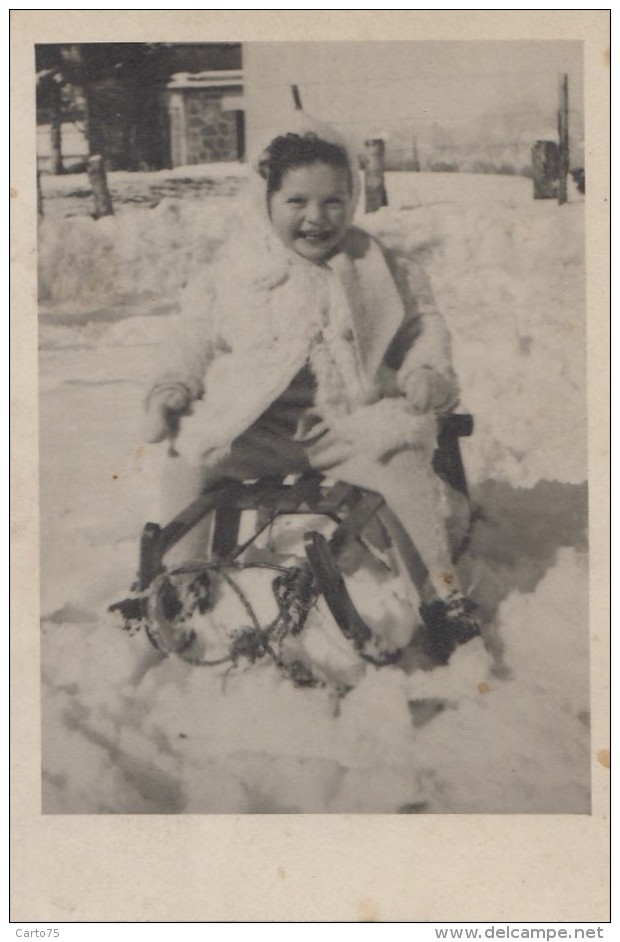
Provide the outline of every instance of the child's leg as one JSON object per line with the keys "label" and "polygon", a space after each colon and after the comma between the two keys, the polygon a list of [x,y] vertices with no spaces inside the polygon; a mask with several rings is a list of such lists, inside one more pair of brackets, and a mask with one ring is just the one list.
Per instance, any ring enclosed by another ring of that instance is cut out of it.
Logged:
{"label": "child's leg", "polygon": [[[460,589],[459,578],[452,561],[452,555],[446,525],[448,517],[445,492],[432,467],[432,452],[422,449],[405,449],[395,455],[384,467],[380,491],[387,504],[386,522],[409,571],[424,599],[427,580],[439,598],[444,599]],[[406,539],[399,538],[399,526],[403,529],[413,546],[409,546]],[[425,570],[426,578],[420,586],[419,579]]]}
{"label": "child's leg", "polygon": [[[163,468],[161,479],[160,522],[165,525],[169,522],[203,492],[219,480],[220,476],[211,471],[191,467],[181,455],[168,455]],[[168,551],[165,558],[166,565],[173,566],[191,560],[205,558],[210,541],[214,515],[208,514]]]}
{"label": "child's leg", "polygon": [[429,599],[429,585],[439,598],[445,599],[456,590],[460,590],[459,579],[453,564],[446,525],[448,517],[445,492],[432,467],[434,443],[413,448],[406,448],[396,453],[386,462],[372,460],[360,454],[334,469],[339,479],[381,493],[388,507],[381,513],[405,565],[423,600]]}

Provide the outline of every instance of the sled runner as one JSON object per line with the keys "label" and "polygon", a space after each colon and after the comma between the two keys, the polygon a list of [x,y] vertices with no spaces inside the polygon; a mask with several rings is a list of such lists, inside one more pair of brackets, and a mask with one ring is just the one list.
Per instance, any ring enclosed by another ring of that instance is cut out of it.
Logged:
{"label": "sled runner", "polygon": [[[377,665],[395,662],[401,651],[382,652],[377,648],[372,632],[356,608],[343,577],[342,559],[354,543],[366,547],[364,531],[375,518],[380,519],[384,501],[380,495],[342,482],[329,482],[321,473],[310,471],[288,484],[281,478],[266,478],[251,482],[228,481],[204,493],[165,526],[147,522],[141,537],[139,572],[133,595],[109,609],[121,615],[129,631],[143,625],[152,644],[164,655],[173,653],[194,664],[235,663],[241,656],[255,661],[268,654],[298,685],[314,685],[317,681],[310,671],[298,661],[285,662],[280,655],[281,643],[286,636],[299,634],[317,598],[322,595],[339,629],[363,659]],[[193,648],[192,619],[217,605],[215,581],[224,581],[235,593],[246,612],[250,624],[237,633],[226,656],[215,660],[197,656]],[[283,515],[323,515],[337,524],[329,539],[317,529],[309,529],[304,536],[305,559],[293,567],[247,560],[247,552],[274,521]],[[472,434],[473,422],[471,415],[451,414],[441,417],[433,465],[437,474],[466,504],[469,524],[469,498],[458,438]],[[279,613],[269,625],[261,625],[251,604],[236,578],[242,570],[252,567],[274,571],[272,587]],[[167,568],[165,558],[172,547],[210,513],[214,521],[207,559]],[[244,511],[256,511],[256,528],[249,538],[240,542],[240,521]],[[467,526],[453,545],[454,556],[458,556],[467,538]]]}

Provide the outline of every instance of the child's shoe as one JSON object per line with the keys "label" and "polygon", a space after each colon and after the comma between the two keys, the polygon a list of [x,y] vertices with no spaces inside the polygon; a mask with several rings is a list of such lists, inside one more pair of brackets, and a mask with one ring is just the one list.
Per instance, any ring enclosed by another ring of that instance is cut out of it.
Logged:
{"label": "child's shoe", "polygon": [[455,594],[446,600],[439,599],[420,605],[420,613],[424,622],[424,647],[426,652],[438,664],[447,664],[454,650],[460,645],[481,634],[480,624],[476,614],[477,610],[476,604],[462,594]]}

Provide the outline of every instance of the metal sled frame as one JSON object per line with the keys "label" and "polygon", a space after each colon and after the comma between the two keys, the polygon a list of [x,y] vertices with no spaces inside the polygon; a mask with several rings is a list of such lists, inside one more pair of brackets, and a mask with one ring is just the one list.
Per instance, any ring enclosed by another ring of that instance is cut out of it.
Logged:
{"label": "metal sled frame", "polygon": [[[225,564],[237,560],[247,548],[278,516],[296,514],[324,514],[339,524],[329,541],[315,530],[305,533],[305,552],[315,580],[343,634],[361,648],[369,639],[371,632],[355,608],[338,567],[338,553],[349,541],[358,539],[366,525],[385,504],[381,495],[341,482],[329,485],[320,473],[308,472],[291,484],[284,484],[282,478],[266,478],[250,483],[226,481],[197,498],[169,523],[163,527],[153,523],[146,524],[141,537],[138,589],[144,592],[165,569],[164,555],[207,514],[216,513],[211,550],[214,559]],[[435,472],[455,490],[468,497],[467,487],[458,438],[472,435],[473,417],[465,414],[448,414],[440,418],[437,445],[433,461]],[[259,525],[249,540],[242,544],[238,543],[241,515],[244,510],[261,510]]]}

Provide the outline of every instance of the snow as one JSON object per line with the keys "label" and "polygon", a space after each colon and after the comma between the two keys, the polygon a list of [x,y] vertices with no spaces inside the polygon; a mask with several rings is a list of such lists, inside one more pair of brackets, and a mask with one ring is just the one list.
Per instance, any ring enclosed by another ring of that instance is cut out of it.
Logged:
{"label": "snow", "polygon": [[[379,668],[361,662],[323,609],[314,613],[300,648],[329,682],[323,688],[297,688],[268,659],[233,670],[192,666],[175,657],[161,658],[141,633],[130,637],[114,624],[106,606],[125,596],[136,572],[139,532],[157,506],[158,446],[141,447],[140,422],[144,386],[158,338],[175,313],[178,294],[194,267],[206,264],[244,210],[242,168],[210,166],[151,174],[112,175],[118,213],[96,222],[84,211],[78,179],[44,177],[46,215],[40,230],[41,539],[44,811],[52,813],[484,813],[589,812],[588,602],[583,203],[575,193],[566,206],[532,199],[530,180],[459,174],[391,174],[388,178],[389,207],[359,221],[394,245],[421,256],[453,335],[454,358],[463,388],[462,408],[475,416],[475,435],[461,444],[477,518],[461,574],[493,627],[487,651],[479,639],[459,649],[447,666],[424,672],[404,664]],[[350,588],[395,644],[406,638],[415,605],[390,579],[380,585],[362,570]],[[273,602],[264,583],[259,597],[267,619]],[[342,698],[334,690],[339,682],[353,688]],[[293,546],[297,530],[289,523],[286,539]],[[247,575],[249,596],[258,577]]]}

